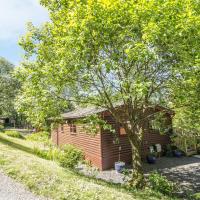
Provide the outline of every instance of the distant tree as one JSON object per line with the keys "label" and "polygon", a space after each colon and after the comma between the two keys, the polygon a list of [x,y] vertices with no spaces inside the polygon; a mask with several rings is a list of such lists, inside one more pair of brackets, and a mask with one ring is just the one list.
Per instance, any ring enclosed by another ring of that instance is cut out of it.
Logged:
{"label": "distant tree", "polygon": [[[148,113],[149,107],[155,108],[157,104],[163,105],[167,105],[173,95],[173,90],[178,80],[183,81],[184,77],[182,73],[192,67],[196,65],[199,58],[200,24],[200,5],[197,0],[186,1],[156,0],[147,1],[99,0],[82,1],[66,0],[41,0],[42,4],[47,7],[50,13],[51,21],[41,28],[37,28],[29,24],[28,31],[20,42],[26,53],[26,57],[27,61],[22,65],[22,70],[26,71],[27,75],[32,81],[33,86],[37,85],[36,89],[45,85],[49,87],[48,93],[63,98],[67,101],[72,101],[84,105],[93,105],[108,109],[112,114],[116,121],[120,123],[126,131],[132,148],[133,177],[130,183],[131,185],[140,188],[144,186],[144,179],[141,158],[141,150],[144,131],[144,122],[153,116]],[[115,106],[118,101],[123,102],[124,106],[122,110]],[[30,81],[26,77],[25,82]]]}
{"label": "distant tree", "polygon": [[14,101],[17,91],[19,87],[18,81],[14,78],[12,74],[15,66],[5,59],[1,57],[0,58],[0,116],[11,116],[16,115],[16,112],[14,108]]}

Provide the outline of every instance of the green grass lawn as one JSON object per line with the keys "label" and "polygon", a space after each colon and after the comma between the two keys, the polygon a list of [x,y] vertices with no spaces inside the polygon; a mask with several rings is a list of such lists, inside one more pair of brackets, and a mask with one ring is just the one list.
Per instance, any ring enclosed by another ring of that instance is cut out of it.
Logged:
{"label": "green grass lawn", "polygon": [[3,133],[0,133],[0,169],[11,177],[22,183],[27,186],[30,190],[36,194],[48,197],[52,199],[59,200],[118,200],[142,200],[146,199],[151,200],[155,200],[159,199],[166,200],[172,199],[173,198],[166,197],[161,194],[154,192],[150,190],[130,192],[123,188],[118,185],[110,184],[102,181],[89,178],[79,175],[76,173],[61,167],[55,162],[46,160],[38,157],[33,154],[33,147],[37,144],[35,143],[24,140],[13,138],[3,135]]}

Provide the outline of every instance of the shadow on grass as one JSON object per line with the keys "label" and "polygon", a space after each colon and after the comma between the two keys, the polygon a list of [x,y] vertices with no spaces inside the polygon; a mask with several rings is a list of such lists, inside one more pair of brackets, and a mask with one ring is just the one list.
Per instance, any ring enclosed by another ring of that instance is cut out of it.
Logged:
{"label": "shadow on grass", "polygon": [[[126,187],[125,185],[114,183],[109,182],[104,180],[98,179],[95,177],[90,177],[86,176],[75,170],[64,169],[68,174],[70,171],[73,175],[78,177],[83,178],[89,181],[92,181],[100,185],[105,186],[111,188],[117,189],[121,189],[133,195],[133,196],[143,198],[147,196],[145,195],[150,195],[148,196],[153,197],[162,198],[162,194],[158,192],[156,192],[152,190],[137,190],[134,188],[131,189]],[[9,140],[10,139],[5,138],[0,135],[0,143],[2,143],[11,147],[15,149],[20,150],[25,152],[39,157],[42,158],[42,157],[36,154],[33,150],[33,149],[20,144]],[[43,159],[45,159],[44,157]],[[47,158],[46,160],[48,160]]]}
{"label": "shadow on grass", "polygon": [[4,144],[9,145],[11,147],[25,152],[35,155],[35,154],[32,148],[27,147],[22,145],[9,140],[10,139],[3,138],[5,137],[0,136],[0,142]]}

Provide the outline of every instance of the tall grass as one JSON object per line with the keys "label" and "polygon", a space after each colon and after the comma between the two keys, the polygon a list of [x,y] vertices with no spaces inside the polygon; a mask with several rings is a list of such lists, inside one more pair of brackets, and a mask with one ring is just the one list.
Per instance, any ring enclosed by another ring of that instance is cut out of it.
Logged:
{"label": "tall grass", "polygon": [[32,133],[26,136],[26,139],[30,141],[46,142],[49,142],[50,134],[48,132],[42,131],[43,132]]}
{"label": "tall grass", "polygon": [[13,130],[7,130],[3,133],[6,135],[10,137],[19,138],[20,139],[24,139],[24,137],[20,132]]}

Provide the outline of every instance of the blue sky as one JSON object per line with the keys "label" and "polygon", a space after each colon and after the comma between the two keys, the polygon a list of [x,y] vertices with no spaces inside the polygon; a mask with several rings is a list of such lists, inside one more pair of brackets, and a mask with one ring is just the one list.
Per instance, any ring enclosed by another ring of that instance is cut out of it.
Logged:
{"label": "blue sky", "polygon": [[16,65],[20,62],[23,53],[22,49],[18,46],[18,41],[20,36],[24,34],[26,30],[26,23],[31,21],[35,25],[39,25],[43,23],[48,20],[48,13],[46,9],[41,6],[40,5],[38,0],[0,0],[0,52],[0,56],[4,57],[11,62]]}

